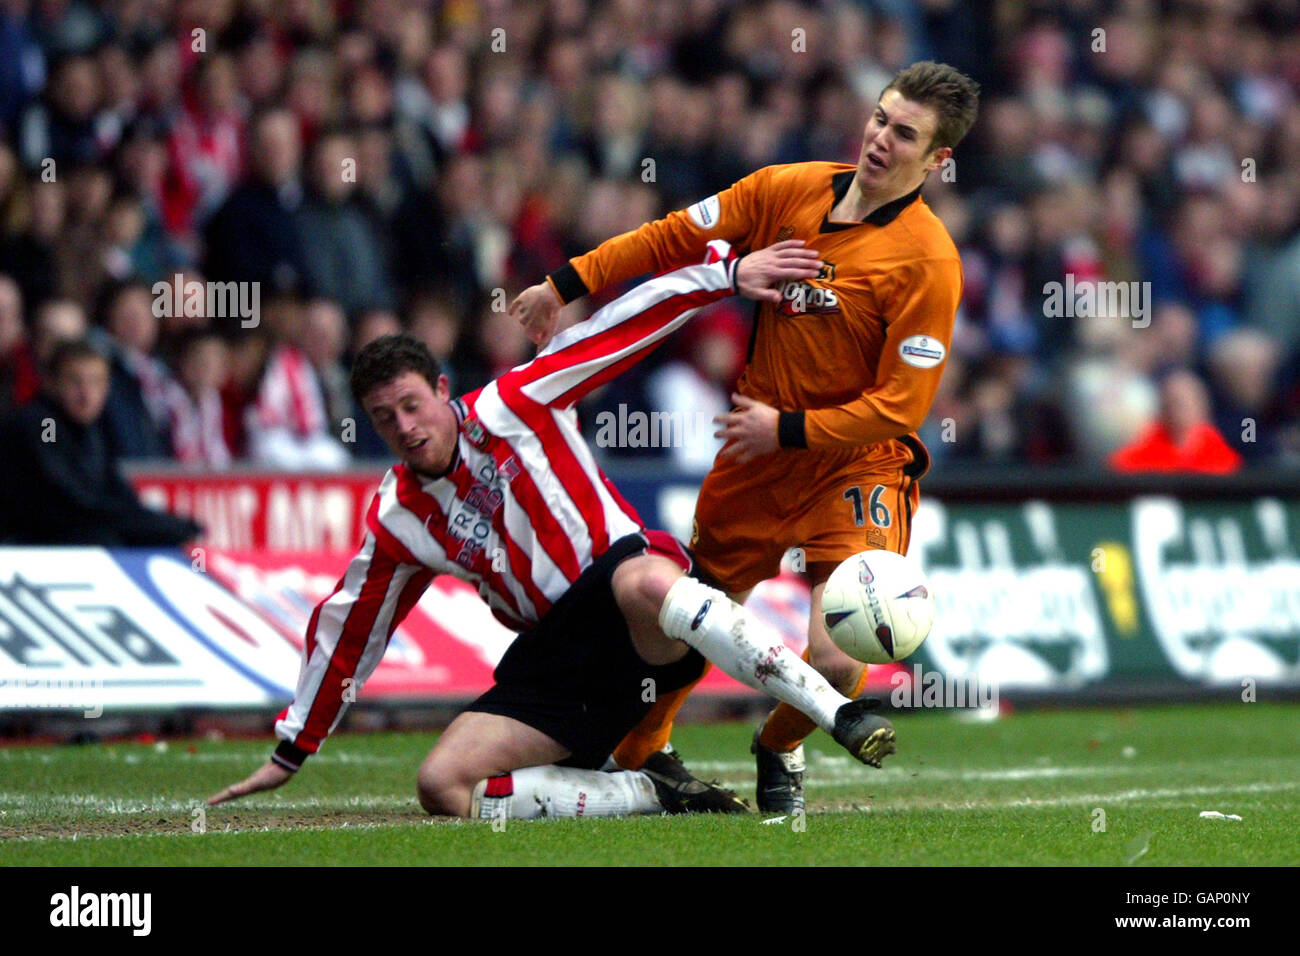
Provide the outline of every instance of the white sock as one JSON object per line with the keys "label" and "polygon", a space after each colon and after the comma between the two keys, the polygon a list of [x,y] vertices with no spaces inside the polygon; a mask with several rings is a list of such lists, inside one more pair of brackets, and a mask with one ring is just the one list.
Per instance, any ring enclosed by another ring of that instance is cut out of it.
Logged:
{"label": "white sock", "polygon": [[646,775],[638,771],[605,772],[547,765],[516,770],[512,773],[480,781],[473,792],[470,817],[480,819],[524,819],[599,816],[618,816],[661,812],[662,808],[656,796],[654,785]]}
{"label": "white sock", "polygon": [[771,644],[752,623],[748,612],[721,592],[689,577],[683,577],[672,586],[660,611],[659,622],[665,634],[690,645],[730,676],[753,688],[770,694],[801,711],[826,731],[833,729],[835,712],[850,699],[842,695],[821,675],[778,640]]}

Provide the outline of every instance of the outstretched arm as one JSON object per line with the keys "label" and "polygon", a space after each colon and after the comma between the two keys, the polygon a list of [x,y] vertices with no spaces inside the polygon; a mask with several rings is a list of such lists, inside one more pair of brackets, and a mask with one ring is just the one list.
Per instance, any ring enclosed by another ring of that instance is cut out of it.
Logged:
{"label": "outstretched arm", "polygon": [[[392,632],[432,579],[433,572],[416,564],[399,561],[380,547],[373,527],[332,595],[320,603],[312,614],[305,637],[301,669],[293,701],[279,716],[275,728],[280,742],[270,760],[247,779],[227,787],[207,800],[210,805],[278,787],[288,781],[339,722],[349,704],[381,660]],[[373,508],[370,521],[378,520]]]}
{"label": "outstretched arm", "polygon": [[568,407],[649,354],[703,307],[739,292],[753,298],[771,299],[780,295],[771,285],[788,280],[815,277],[822,264],[817,252],[804,248],[802,240],[785,240],[737,260],[726,242],[710,242],[707,262],[675,270],[645,282],[559,335],[531,362],[502,376],[495,384],[503,396],[518,393],[531,402],[556,407]]}

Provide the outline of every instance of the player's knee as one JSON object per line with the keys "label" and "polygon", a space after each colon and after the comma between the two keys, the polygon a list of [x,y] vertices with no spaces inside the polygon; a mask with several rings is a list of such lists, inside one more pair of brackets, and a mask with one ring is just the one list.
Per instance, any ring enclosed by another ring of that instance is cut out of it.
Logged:
{"label": "player's knee", "polygon": [[427,759],[422,765],[417,776],[417,794],[420,805],[429,815],[468,816],[473,783],[467,787],[454,767],[439,759]]}
{"label": "player's knee", "polygon": [[668,561],[654,558],[646,558],[627,562],[618,569],[622,574],[616,576],[614,587],[617,599],[625,615],[655,619],[670,589],[683,575],[680,569]]}

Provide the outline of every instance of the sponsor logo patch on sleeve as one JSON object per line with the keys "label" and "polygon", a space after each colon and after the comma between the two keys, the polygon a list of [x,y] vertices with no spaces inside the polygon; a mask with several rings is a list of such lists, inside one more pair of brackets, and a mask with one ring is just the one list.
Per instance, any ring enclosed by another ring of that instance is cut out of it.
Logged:
{"label": "sponsor logo patch on sleeve", "polygon": [[946,350],[943,344],[936,338],[919,335],[914,335],[903,340],[899,347],[899,354],[903,361],[916,368],[925,369],[933,368],[942,362],[946,355]]}
{"label": "sponsor logo patch on sleeve", "polygon": [[720,217],[720,201],[716,194],[688,207],[687,211],[690,218],[697,227],[707,231],[716,226]]}

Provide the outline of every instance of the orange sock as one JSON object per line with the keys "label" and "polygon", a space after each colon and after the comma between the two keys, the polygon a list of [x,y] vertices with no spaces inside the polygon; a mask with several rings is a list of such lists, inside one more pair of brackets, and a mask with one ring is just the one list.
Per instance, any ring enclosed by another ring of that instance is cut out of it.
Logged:
{"label": "orange sock", "polygon": [[712,665],[706,663],[705,669],[695,681],[684,687],[658,696],[651,709],[637,726],[630,731],[613,753],[614,760],[622,767],[628,770],[640,769],[648,757],[666,746],[670,738],[674,720],[683,703]]}
{"label": "orange sock", "polygon": [[[759,734],[759,743],[764,747],[775,752],[788,752],[800,745],[818,726],[800,711],[784,703],[780,703],[770,712]],[[863,665],[851,693],[846,694],[851,700],[857,698],[865,687],[868,667]],[[803,653],[803,658],[806,662],[809,657],[808,650]]]}

